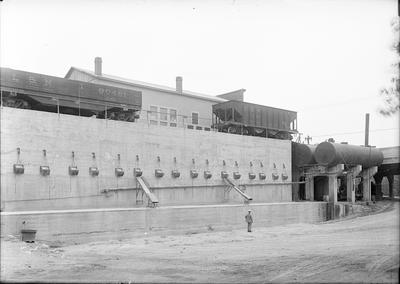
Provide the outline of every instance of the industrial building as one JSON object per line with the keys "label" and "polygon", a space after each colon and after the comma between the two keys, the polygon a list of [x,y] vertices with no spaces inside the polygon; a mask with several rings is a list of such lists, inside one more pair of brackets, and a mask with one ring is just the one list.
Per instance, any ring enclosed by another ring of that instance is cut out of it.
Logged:
{"label": "industrial building", "polygon": [[[218,97],[198,93],[185,90],[183,90],[183,77],[176,77],[176,88],[172,88],[164,86],[108,75],[102,72],[102,59],[98,57],[95,60],[95,67],[93,71],[75,67],[71,67],[64,78],[74,80],[88,82],[123,88],[131,89],[142,92],[143,96],[141,118],[142,121],[149,121],[150,125],[155,125],[172,127],[183,126],[199,130],[211,131],[212,117],[212,105],[218,103],[227,101],[224,96]],[[239,94],[243,94],[244,90],[240,90],[231,95]]]}
{"label": "industrial building", "polygon": [[[19,235],[22,230],[27,228],[37,231],[37,238],[42,240],[81,241],[104,238],[137,236],[145,233],[166,233],[207,231],[211,227],[221,230],[242,226],[244,213],[251,207],[257,215],[258,225],[263,226],[301,222],[318,222],[347,214],[356,207],[356,187],[362,183],[362,201],[372,201],[370,182],[385,162],[381,149],[325,142],[315,146],[293,143],[290,135],[297,133],[297,113],[292,111],[245,103],[243,97],[244,89],[215,97],[183,90],[182,77],[177,77],[176,89],[107,75],[102,72],[101,58],[96,58],[94,72],[71,66],[65,78],[61,78],[5,68],[1,68],[1,233]],[[339,179],[346,187],[346,203],[338,202]],[[392,161],[394,175],[398,170],[398,156]],[[295,202],[303,189],[306,202]]]}

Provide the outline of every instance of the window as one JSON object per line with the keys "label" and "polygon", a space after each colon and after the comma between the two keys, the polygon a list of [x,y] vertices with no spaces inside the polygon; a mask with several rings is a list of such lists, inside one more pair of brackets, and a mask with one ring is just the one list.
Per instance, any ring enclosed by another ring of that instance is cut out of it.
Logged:
{"label": "window", "polygon": [[158,108],[155,106],[150,106],[150,118],[156,120],[158,120]]}
{"label": "window", "polygon": [[167,121],[168,119],[168,112],[167,108],[160,108],[160,120],[163,121]]}
{"label": "window", "polygon": [[169,110],[170,126],[172,127],[176,127],[177,125],[177,110],[173,109],[171,109]]}
{"label": "window", "polygon": [[193,125],[187,125],[187,128],[190,129],[194,129]]}
{"label": "window", "polygon": [[159,125],[164,126],[177,127],[178,119],[177,109],[170,109],[166,107],[162,107],[156,106],[152,105],[154,106],[150,106],[150,110],[148,111],[148,115],[149,123],[152,125]]}
{"label": "window", "polygon": [[199,122],[199,113],[193,112],[192,113],[192,124],[197,125]]}
{"label": "window", "polygon": [[210,131],[211,129],[208,127],[204,127],[205,132],[206,131]]}
{"label": "window", "polygon": [[200,126],[196,126],[196,130],[202,130],[202,127]]}
{"label": "window", "polygon": [[157,106],[150,106],[150,114],[149,112],[150,124],[153,125],[157,125],[158,123],[158,110]]}
{"label": "window", "polygon": [[160,125],[164,126],[168,126],[168,110],[169,109],[165,108],[160,107]]}

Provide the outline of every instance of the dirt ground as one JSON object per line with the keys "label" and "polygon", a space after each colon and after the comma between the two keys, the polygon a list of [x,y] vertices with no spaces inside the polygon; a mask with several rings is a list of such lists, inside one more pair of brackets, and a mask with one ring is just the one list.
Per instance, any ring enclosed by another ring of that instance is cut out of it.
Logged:
{"label": "dirt ground", "polygon": [[156,236],[117,241],[100,242],[66,246],[52,245],[41,243],[28,244],[11,237],[2,240],[1,255],[1,281],[77,282],[213,282],[336,282],[398,282],[399,272],[399,202],[381,201],[374,212],[370,212],[363,216],[316,224],[299,224],[262,228],[257,227],[257,216],[255,216],[255,227],[252,233],[247,232],[244,224],[243,229],[226,232],[215,232],[177,236]]}

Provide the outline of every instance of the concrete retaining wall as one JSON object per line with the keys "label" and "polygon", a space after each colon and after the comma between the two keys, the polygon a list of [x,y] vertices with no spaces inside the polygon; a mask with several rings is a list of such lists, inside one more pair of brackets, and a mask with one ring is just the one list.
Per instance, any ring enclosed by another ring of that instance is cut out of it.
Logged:
{"label": "concrete retaining wall", "polygon": [[153,208],[132,208],[53,211],[21,212],[1,212],[1,231],[2,237],[9,235],[19,235],[25,221],[25,229],[37,229],[37,239],[51,241],[73,242],[77,243],[111,239],[120,239],[141,236],[148,234],[173,234],[205,232],[211,230],[225,230],[242,228],[247,229],[244,217],[250,207],[254,218],[254,228],[281,225],[295,223],[315,223],[327,220],[327,207],[325,202],[307,202],[295,203],[276,203],[241,205],[237,204],[227,205],[181,206]]}
{"label": "concrete retaining wall", "polygon": [[362,213],[364,205],[360,204],[353,204],[345,202],[340,202],[335,204],[331,203],[327,203],[327,219],[330,220],[335,219],[339,219],[354,215],[358,215]]}
{"label": "concrete retaining wall", "polygon": [[[102,189],[113,187],[135,187],[136,183],[133,177],[133,168],[139,167],[159,198],[161,205],[236,203],[244,202],[231,191],[227,198],[220,175],[221,170],[227,171],[231,176],[235,170],[243,175],[236,183],[246,186],[247,193],[253,196],[254,202],[282,202],[291,201],[291,187],[282,180],[282,173],[288,176],[287,181],[291,181],[291,145],[289,141],[193,130],[96,119],[3,107],[1,111],[1,211],[75,209],[143,206],[136,204],[136,190],[121,191],[115,194],[101,194]],[[268,178],[264,181],[248,179],[248,172],[264,172]],[[26,169],[23,175],[17,175],[12,172],[14,163],[22,163]],[[50,166],[51,176],[41,176],[38,169],[42,165]],[[79,176],[69,176],[67,168],[71,165],[76,165],[79,170]],[[92,166],[98,167],[101,174],[97,177],[90,176],[88,168]],[[115,177],[115,167],[122,167],[125,172],[124,177]],[[166,173],[164,177],[156,178],[153,171],[159,167]],[[196,169],[200,176],[196,179],[190,178],[190,169]],[[208,180],[204,179],[203,174],[205,170],[212,171],[213,177]],[[172,178],[171,173],[175,168],[181,172],[180,178]],[[277,180],[272,180],[272,172],[280,175]],[[92,151],[97,158],[92,159]],[[17,156],[17,147],[21,152]],[[46,157],[41,150],[46,150]]]}

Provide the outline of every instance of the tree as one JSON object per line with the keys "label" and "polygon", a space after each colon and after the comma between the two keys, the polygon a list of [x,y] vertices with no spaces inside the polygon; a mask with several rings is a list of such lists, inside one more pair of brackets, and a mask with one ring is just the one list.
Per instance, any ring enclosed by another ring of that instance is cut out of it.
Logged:
{"label": "tree", "polygon": [[391,80],[391,84],[388,88],[384,88],[380,91],[380,95],[383,97],[385,104],[384,108],[380,109],[379,111],[382,115],[389,116],[393,115],[399,112],[400,96],[399,98],[400,88],[400,80],[399,76],[400,72],[400,62],[399,58],[400,54],[400,23],[399,16],[392,21],[391,25],[396,39],[392,47],[395,52],[396,52],[397,56],[397,62],[393,64],[394,70],[395,68],[395,73]]}

